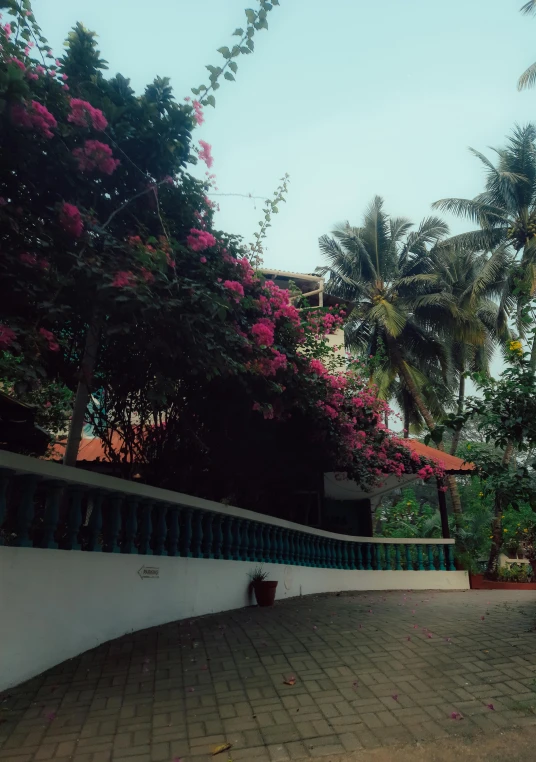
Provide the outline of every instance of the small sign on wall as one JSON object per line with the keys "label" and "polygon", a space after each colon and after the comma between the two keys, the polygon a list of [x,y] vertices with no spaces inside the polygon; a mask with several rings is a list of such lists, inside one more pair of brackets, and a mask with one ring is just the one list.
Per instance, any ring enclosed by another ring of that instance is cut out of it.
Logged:
{"label": "small sign on wall", "polygon": [[159,567],[149,567],[143,566],[137,571],[141,579],[159,579]]}

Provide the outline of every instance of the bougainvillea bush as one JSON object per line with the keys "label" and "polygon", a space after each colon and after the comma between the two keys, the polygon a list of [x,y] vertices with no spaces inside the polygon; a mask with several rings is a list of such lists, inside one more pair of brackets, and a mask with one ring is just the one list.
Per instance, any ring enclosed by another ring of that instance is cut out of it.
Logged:
{"label": "bougainvillea bush", "polygon": [[[214,161],[207,141],[193,141],[192,132],[206,118],[200,101],[175,101],[168,79],[158,78],[138,97],[121,74],[107,79],[94,35],[79,24],[69,34],[65,55],[56,60],[38,29],[28,0],[18,3],[7,1],[9,15],[0,28],[0,227],[2,243],[0,262],[0,374],[20,398],[45,400],[41,420],[45,425],[48,408],[47,389],[67,389],[73,394],[70,434],[74,457],[84,421],[89,420],[104,442],[110,459],[127,475],[219,499],[259,505],[277,491],[309,487],[325,470],[338,469],[368,486],[390,475],[417,471],[424,479],[439,471],[412,454],[382,424],[385,408],[355,364],[338,368],[326,337],[345,319],[341,310],[297,310],[289,293],[264,280],[250,265],[240,239],[213,229],[213,205],[207,196],[215,176],[196,179],[189,168],[204,160],[208,172]],[[264,29],[260,16],[248,17],[248,24]]]}

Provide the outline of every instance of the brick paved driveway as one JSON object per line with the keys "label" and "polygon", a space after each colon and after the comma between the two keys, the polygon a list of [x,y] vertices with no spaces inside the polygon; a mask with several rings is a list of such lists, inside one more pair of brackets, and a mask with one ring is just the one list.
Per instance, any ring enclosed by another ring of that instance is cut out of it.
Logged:
{"label": "brick paved driveway", "polygon": [[247,609],[166,625],[126,636],[81,655],[0,696],[0,761],[27,762],[62,759],[77,762],[204,762],[215,745],[230,741],[232,749],[215,758],[219,762],[279,762],[324,757],[324,761],[362,759],[357,750],[486,734],[487,738],[513,727],[536,724],[536,592],[473,591],[456,593],[357,593],[306,597],[278,603],[273,609]]}

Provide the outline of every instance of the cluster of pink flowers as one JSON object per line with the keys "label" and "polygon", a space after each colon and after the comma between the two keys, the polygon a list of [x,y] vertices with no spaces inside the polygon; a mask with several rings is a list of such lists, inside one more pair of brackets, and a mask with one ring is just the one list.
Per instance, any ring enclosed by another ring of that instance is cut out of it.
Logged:
{"label": "cluster of pink flowers", "polygon": [[429,465],[425,465],[425,466],[417,471],[417,475],[422,479],[425,480],[429,478],[434,475],[434,469]]}
{"label": "cluster of pink flowers", "polygon": [[199,150],[199,158],[206,163],[207,167],[211,168],[213,164],[213,158],[211,154],[211,146],[207,142],[203,140],[198,140],[202,150]]}
{"label": "cluster of pink flowers", "polygon": [[115,275],[113,280],[111,284],[114,287],[134,287],[136,284],[136,279],[133,272],[129,271],[118,271]]}
{"label": "cluster of pink flowers", "polygon": [[187,236],[187,245],[192,251],[201,252],[216,245],[216,240],[213,235],[206,231],[193,228],[190,231],[190,235]]}
{"label": "cluster of pink flowers", "polygon": [[12,33],[12,28],[10,23],[6,23],[4,26],[0,25],[0,28],[3,32],[8,42],[10,38]]}
{"label": "cluster of pink flowers", "polygon": [[72,153],[78,162],[78,167],[80,171],[90,171],[97,170],[109,175],[112,174],[120,163],[118,159],[113,158],[112,150],[110,146],[99,141],[95,140],[86,140],[83,147],[74,149]]}
{"label": "cluster of pink flowers", "polygon": [[242,284],[237,281],[225,280],[223,283],[224,287],[233,292],[236,296],[234,297],[235,301],[239,302],[239,297],[244,297],[244,288]]}
{"label": "cluster of pink flowers", "polygon": [[49,263],[46,259],[39,257],[34,253],[22,252],[19,257],[20,261],[25,264],[32,266],[39,266],[41,269],[46,270],[50,267]]}
{"label": "cluster of pink flowers", "polygon": [[315,335],[322,336],[335,333],[335,331],[343,325],[345,313],[342,309],[335,314],[332,307],[326,312],[319,310],[313,310],[308,313],[307,318],[308,327]]}
{"label": "cluster of pink flowers", "polygon": [[89,102],[76,98],[72,98],[70,102],[71,111],[66,120],[80,127],[91,127],[98,131],[102,131],[106,129],[108,123],[102,111],[93,107]]}
{"label": "cluster of pink flowers", "polygon": [[0,348],[4,349],[12,345],[16,338],[16,333],[10,328],[4,324],[0,324]]}
{"label": "cluster of pink flowers", "polygon": [[198,125],[202,125],[204,121],[203,109],[199,101],[194,100],[192,104],[194,111],[194,118],[197,124]]}
{"label": "cluster of pink flowers", "polygon": [[59,217],[60,223],[66,232],[76,237],[80,237],[83,230],[83,223],[80,212],[75,205],[68,203],[64,203],[60,210]]}
{"label": "cluster of pink flowers", "polygon": [[251,327],[251,333],[256,344],[260,346],[271,346],[274,342],[274,324],[267,318],[261,318]]}
{"label": "cluster of pink flowers", "polygon": [[59,351],[60,347],[53,333],[50,331],[42,327],[39,330],[40,335],[48,342],[48,349],[51,351]]}
{"label": "cluster of pink flowers", "polygon": [[14,124],[21,127],[29,129],[33,129],[47,139],[51,139],[54,136],[52,131],[57,125],[57,121],[47,108],[40,103],[34,100],[29,106],[18,104],[13,105],[11,109],[11,118]]}

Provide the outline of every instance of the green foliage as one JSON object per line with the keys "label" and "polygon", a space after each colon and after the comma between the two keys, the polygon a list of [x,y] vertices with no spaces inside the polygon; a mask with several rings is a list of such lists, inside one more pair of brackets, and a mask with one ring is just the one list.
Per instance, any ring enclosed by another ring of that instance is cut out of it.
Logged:
{"label": "green foliage", "polygon": [[441,537],[440,526],[436,526],[435,518],[438,513],[438,509],[433,507],[428,503],[417,500],[414,489],[408,488],[402,490],[401,498],[393,505],[385,502],[376,510],[375,520],[380,523],[381,531],[374,534],[386,537]]}
{"label": "green foliage", "polygon": [[268,228],[271,227],[272,214],[278,213],[278,204],[286,201],[285,197],[288,191],[289,175],[285,174],[280,180],[280,184],[274,192],[272,199],[266,199],[263,210],[263,216],[259,224],[259,230],[253,234],[254,242],[250,247],[250,251],[248,257],[254,266],[258,267],[262,264],[263,246],[263,242],[267,235]]}
{"label": "green foliage", "polygon": [[223,58],[222,66],[207,66],[209,73],[209,84],[202,84],[196,88],[192,88],[192,93],[200,98],[201,104],[215,106],[215,99],[212,93],[220,87],[219,81],[221,77],[229,81],[235,81],[234,75],[239,67],[235,59],[242,55],[248,55],[254,51],[254,44],[253,39],[255,32],[264,29],[268,29],[267,15],[272,9],[274,5],[279,5],[279,2],[267,2],[267,0],[259,0],[259,10],[245,9],[246,21],[246,28],[237,27],[232,35],[240,38],[239,42],[230,49],[228,46],[222,46],[217,51]]}
{"label": "green foliage", "polygon": [[533,572],[530,564],[518,564],[514,563],[500,568],[498,574],[499,581],[506,582],[517,582],[521,583],[525,582],[529,582],[533,580]]}

